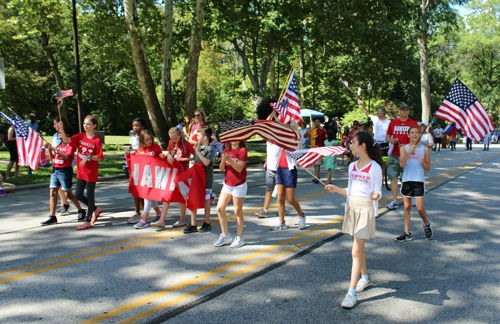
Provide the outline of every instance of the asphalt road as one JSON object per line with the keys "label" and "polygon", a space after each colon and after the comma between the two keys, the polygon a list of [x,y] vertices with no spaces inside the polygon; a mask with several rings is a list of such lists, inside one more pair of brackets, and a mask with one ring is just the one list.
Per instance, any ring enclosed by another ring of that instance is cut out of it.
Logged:
{"label": "asphalt road", "polygon": [[[169,228],[159,231],[154,228],[136,230],[125,222],[133,213],[133,201],[127,192],[127,183],[123,180],[98,183],[95,201],[104,211],[96,227],[85,231],[76,231],[76,213],[58,217],[60,224],[44,227],[38,226],[48,215],[48,189],[18,191],[0,199],[0,217],[3,225],[0,230],[0,323],[164,323],[224,323],[352,323],[499,323],[500,299],[500,224],[498,194],[500,187],[500,145],[493,145],[489,152],[483,152],[478,144],[472,152],[443,150],[432,154],[432,170],[427,173],[427,192],[425,206],[434,231],[433,240],[426,241],[418,212],[412,210],[412,242],[396,243],[393,239],[403,232],[403,207],[389,212],[385,207],[391,195],[385,189],[377,224],[377,238],[367,241],[366,250],[371,286],[358,296],[358,303],[351,311],[339,307],[348,288],[351,268],[351,238],[340,233],[344,203],[344,197],[326,193],[304,170],[299,171],[298,198],[307,217],[308,229],[301,231],[296,228],[297,214],[288,206],[287,224],[292,228],[278,232],[270,232],[268,227],[277,223],[275,199],[272,206],[273,218],[259,219],[253,215],[263,204],[265,175],[261,165],[249,167],[249,190],[244,208],[245,216],[244,237],[248,244],[239,249],[212,247],[220,232],[213,206],[212,232],[184,235],[181,230]],[[347,168],[344,164],[334,175],[334,184],[346,185]],[[179,208],[173,203],[166,224],[172,224],[178,219]],[[215,192],[221,191],[223,175],[217,174]],[[231,217],[230,230],[235,236],[235,221]]]}

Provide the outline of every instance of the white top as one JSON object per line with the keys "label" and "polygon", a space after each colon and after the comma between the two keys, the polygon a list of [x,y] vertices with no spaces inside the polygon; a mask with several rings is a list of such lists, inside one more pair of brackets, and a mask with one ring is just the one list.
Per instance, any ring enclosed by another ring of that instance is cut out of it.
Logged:
{"label": "white top", "polygon": [[[425,150],[423,145],[419,145],[415,150],[415,152],[411,154],[407,161],[406,165],[404,167],[404,171],[402,179],[402,182],[412,181],[421,182],[425,182],[425,171],[423,166],[420,162],[420,157],[425,158]],[[405,148],[405,152],[408,152],[410,146],[406,144]]]}
{"label": "white top", "polygon": [[370,118],[372,121],[374,125],[374,140],[378,142],[386,142],[386,136],[388,128],[390,124],[390,121],[387,117],[385,120],[381,121],[378,117],[379,116],[371,115]]}
{"label": "white top", "polygon": [[[379,193],[379,201],[382,197],[382,170],[379,164],[373,161],[360,170],[357,165],[359,161],[349,164],[349,173],[347,193],[347,203],[349,199],[350,194],[357,196],[370,196],[371,192],[375,191]],[[374,200],[375,215],[378,215],[378,200]]]}
{"label": "white top", "polygon": [[[267,166],[267,170],[274,171],[276,171],[279,165],[279,163],[281,156],[282,148],[274,144],[267,142],[267,160],[266,162]],[[296,161],[290,157],[291,156],[286,155],[288,167],[290,170],[294,169],[297,165]]]}
{"label": "white top", "polygon": [[138,135],[134,135],[130,140],[131,148],[134,150],[138,150],[139,148],[139,144],[140,144],[139,140],[139,136]]}
{"label": "white top", "polygon": [[436,128],[433,132],[436,138],[441,138],[443,133],[443,129],[441,128]]}
{"label": "white top", "polygon": [[299,129],[299,133],[301,136],[301,142],[303,146],[305,144],[307,139],[303,136],[310,130],[306,127],[306,129],[302,129],[302,128]]}

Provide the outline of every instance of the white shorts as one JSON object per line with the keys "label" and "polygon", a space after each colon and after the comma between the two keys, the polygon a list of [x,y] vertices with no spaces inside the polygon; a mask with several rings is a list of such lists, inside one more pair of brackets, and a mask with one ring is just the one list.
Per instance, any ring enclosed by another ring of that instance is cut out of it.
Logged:
{"label": "white shorts", "polygon": [[233,196],[233,197],[244,198],[246,197],[248,187],[246,181],[245,183],[238,186],[229,186],[225,184],[225,182],[224,181],[223,187],[221,191],[229,194]]}
{"label": "white shorts", "polygon": [[322,166],[323,164],[323,158],[322,156],[319,160],[314,163],[314,166]]}

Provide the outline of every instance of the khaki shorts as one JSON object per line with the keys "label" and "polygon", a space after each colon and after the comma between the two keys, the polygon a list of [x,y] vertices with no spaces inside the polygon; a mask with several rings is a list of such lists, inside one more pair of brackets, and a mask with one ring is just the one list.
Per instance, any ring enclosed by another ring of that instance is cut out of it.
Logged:
{"label": "khaki shorts", "polygon": [[314,166],[322,166],[323,164],[323,158],[322,156],[319,160],[314,163]]}
{"label": "khaki shorts", "polygon": [[388,159],[387,164],[387,175],[388,179],[398,178],[402,176],[404,171],[404,168],[400,166],[400,157],[391,154]]}

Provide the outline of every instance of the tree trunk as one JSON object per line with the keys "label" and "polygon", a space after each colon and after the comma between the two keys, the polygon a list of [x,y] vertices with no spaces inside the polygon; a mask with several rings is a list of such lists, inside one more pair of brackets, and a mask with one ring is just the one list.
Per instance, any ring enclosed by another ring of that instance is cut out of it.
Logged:
{"label": "tree trunk", "polygon": [[273,54],[273,59],[271,63],[270,70],[270,93],[273,98],[275,98],[277,97],[276,88],[276,76],[275,59]]}
{"label": "tree trunk", "polygon": [[[64,90],[65,88],[64,82],[58,67],[57,61],[56,61],[50,48],[49,41],[49,37],[47,33],[43,32],[39,35],[40,37],[41,43],[55,77],[56,83],[60,90]],[[68,119],[67,99],[63,99],[61,104],[58,106],[61,112],[61,116]]]}
{"label": "tree trunk", "polygon": [[124,0],[124,4],[125,18],[128,25],[129,34],[133,58],[139,83],[143,97],[144,102],[156,136],[161,146],[164,148],[168,145],[168,132],[169,126],[163,114],[155,91],[155,87],[153,82],[145,54],[144,45],[142,41],[135,32],[135,26],[134,25],[138,19],[136,4],[134,0]]}
{"label": "tree trunk", "polygon": [[164,30],[164,37],[162,45],[162,94],[163,114],[169,125],[173,125],[177,124],[174,104],[172,91],[171,70],[171,41],[173,29],[173,0],[165,0],[165,7]]}
{"label": "tree trunk", "polygon": [[201,49],[202,32],[205,12],[205,4],[206,0],[196,0],[195,18],[193,23],[189,45],[188,61],[185,85],[185,115],[192,116],[197,108],[197,79],[199,60]]}
{"label": "tree trunk", "polygon": [[420,57],[421,85],[422,114],[422,121],[428,122],[431,112],[431,107],[430,86],[428,64],[428,55],[427,40],[428,24],[427,20],[428,16],[428,10],[429,0],[422,0],[421,15],[421,24],[418,36],[418,41]]}
{"label": "tree trunk", "polygon": [[305,85],[305,69],[304,71],[305,66],[304,53],[304,49],[303,40],[300,45],[300,107],[304,107],[305,97],[304,91]]}

